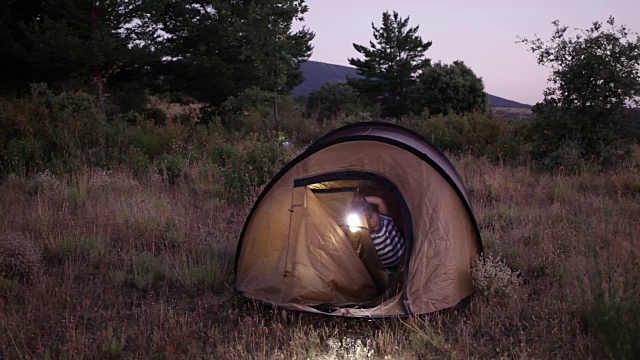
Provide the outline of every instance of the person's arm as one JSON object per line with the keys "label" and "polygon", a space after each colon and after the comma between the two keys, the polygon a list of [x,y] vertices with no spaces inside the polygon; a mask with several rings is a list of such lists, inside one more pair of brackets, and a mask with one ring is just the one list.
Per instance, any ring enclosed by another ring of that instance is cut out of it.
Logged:
{"label": "person's arm", "polygon": [[389,214],[389,211],[387,205],[383,199],[379,197],[375,196],[364,196],[365,200],[368,203],[377,205],[378,207],[379,212],[383,214]]}

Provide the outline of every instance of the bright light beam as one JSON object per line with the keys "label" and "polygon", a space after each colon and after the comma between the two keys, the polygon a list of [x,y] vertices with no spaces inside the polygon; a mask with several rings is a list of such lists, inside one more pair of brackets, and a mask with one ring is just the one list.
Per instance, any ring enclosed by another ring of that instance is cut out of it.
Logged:
{"label": "bright light beam", "polygon": [[362,226],[362,224],[360,220],[360,217],[356,214],[349,214],[347,218],[347,223],[349,226],[350,231],[355,232],[359,230]]}

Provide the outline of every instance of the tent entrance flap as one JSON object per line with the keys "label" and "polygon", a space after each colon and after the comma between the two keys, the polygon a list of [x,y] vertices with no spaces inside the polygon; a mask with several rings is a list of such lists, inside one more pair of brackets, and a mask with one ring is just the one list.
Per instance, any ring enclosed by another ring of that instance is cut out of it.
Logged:
{"label": "tent entrance flap", "polygon": [[[349,245],[350,255],[357,255],[356,262],[363,266],[371,280],[375,285],[375,293],[350,304],[339,305],[335,303],[327,302],[316,306],[326,312],[339,307],[345,307],[365,308],[378,306],[383,302],[394,297],[401,292],[402,301],[404,297],[405,264],[404,260],[394,273],[389,273],[382,264],[371,239],[366,219],[361,208],[353,204],[362,204],[364,200],[363,196],[375,195],[383,198],[387,204],[392,217],[396,220],[397,226],[402,233],[405,228],[411,229],[410,217],[402,217],[408,213],[405,201],[396,189],[391,189],[388,184],[382,183],[360,173],[359,176],[349,176],[345,179],[322,181],[310,183],[305,179],[296,182],[296,189],[306,189],[313,195],[308,197],[321,206],[329,221],[337,225],[341,230]],[[349,223],[349,218],[354,216],[360,219],[360,224],[355,227]],[[327,271],[344,273],[348,268],[334,268]],[[410,245],[405,245],[405,249],[410,249]],[[327,274],[329,279],[335,276]],[[353,267],[361,269],[360,266]]]}
{"label": "tent entrance flap", "polygon": [[288,255],[285,265],[285,274],[280,292],[280,302],[312,306],[323,304],[342,306],[365,303],[376,297],[378,293],[376,285],[364,265],[359,259],[344,231],[334,219],[311,190],[305,187],[294,189],[296,199],[304,198],[304,206],[293,209],[292,215],[290,239],[287,251]]}

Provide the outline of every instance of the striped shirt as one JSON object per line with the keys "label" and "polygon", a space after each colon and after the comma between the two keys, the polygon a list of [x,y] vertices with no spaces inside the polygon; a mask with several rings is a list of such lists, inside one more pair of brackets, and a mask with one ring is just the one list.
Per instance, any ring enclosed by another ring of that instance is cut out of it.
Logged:
{"label": "striped shirt", "polygon": [[404,251],[405,243],[398,229],[393,220],[389,215],[379,214],[380,218],[380,224],[377,230],[371,230],[371,238],[374,246],[385,268],[389,268],[397,265],[401,259]]}

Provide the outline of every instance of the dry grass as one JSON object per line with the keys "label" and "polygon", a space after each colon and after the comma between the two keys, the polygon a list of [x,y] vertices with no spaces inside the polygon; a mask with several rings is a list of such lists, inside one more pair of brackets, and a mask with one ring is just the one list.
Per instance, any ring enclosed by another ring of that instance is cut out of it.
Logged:
{"label": "dry grass", "polygon": [[[606,312],[611,301],[628,299],[637,290],[640,250],[640,173],[633,167],[605,174],[585,173],[571,176],[538,174],[525,167],[515,168],[493,165],[481,159],[464,157],[453,159],[470,190],[487,254],[501,257],[512,270],[520,272],[522,283],[508,291],[476,296],[469,306],[459,311],[421,318],[373,320],[336,318],[276,310],[237,301],[233,296],[233,260],[236,242],[250,205],[226,203],[193,186],[207,184],[205,178],[170,186],[156,175],[136,179],[126,172],[85,169],[67,180],[45,174],[33,179],[9,178],[0,188],[0,235],[19,234],[43,255],[42,271],[34,272],[31,281],[0,276],[0,358],[194,358],[285,359],[316,358],[320,359],[531,358],[595,358],[616,357],[599,334],[594,315]],[[603,286],[610,290],[601,309],[594,294]],[[208,173],[190,169],[194,177]]]}

